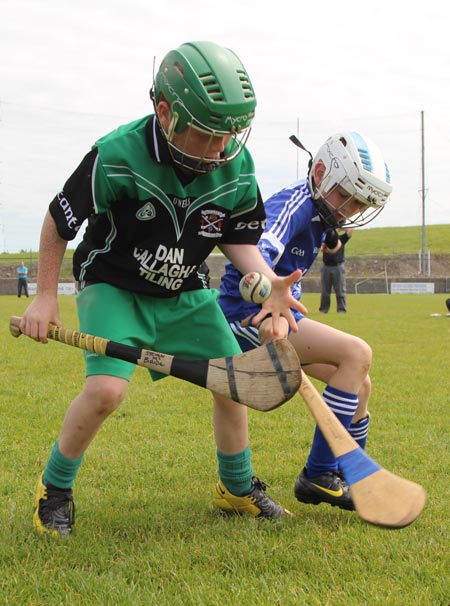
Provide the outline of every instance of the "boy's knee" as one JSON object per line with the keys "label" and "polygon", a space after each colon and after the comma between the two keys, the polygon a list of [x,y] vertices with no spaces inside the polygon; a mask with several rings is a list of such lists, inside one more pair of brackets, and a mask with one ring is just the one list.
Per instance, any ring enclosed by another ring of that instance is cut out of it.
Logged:
{"label": "boy's knee", "polygon": [[128,386],[128,382],[123,379],[119,379],[115,377],[99,377],[97,376],[88,378],[85,389],[85,393],[92,402],[95,407],[97,413],[103,416],[106,416],[116,410],[123,400],[126,394]]}

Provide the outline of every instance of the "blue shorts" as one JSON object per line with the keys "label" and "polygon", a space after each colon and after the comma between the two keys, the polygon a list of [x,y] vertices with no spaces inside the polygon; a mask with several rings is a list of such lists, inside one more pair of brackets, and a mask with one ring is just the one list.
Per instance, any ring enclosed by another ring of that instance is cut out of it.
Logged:
{"label": "blue shorts", "polygon": [[[259,338],[259,331],[255,326],[242,327],[240,321],[229,321],[230,327],[236,338],[243,352],[249,351],[261,345]],[[297,324],[305,316],[296,310],[291,310]]]}

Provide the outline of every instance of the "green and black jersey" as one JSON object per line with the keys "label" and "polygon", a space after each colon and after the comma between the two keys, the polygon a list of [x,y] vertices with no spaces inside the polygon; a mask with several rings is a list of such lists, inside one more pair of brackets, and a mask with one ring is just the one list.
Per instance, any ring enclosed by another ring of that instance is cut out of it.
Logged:
{"label": "green and black jersey", "polygon": [[74,277],[81,282],[105,282],[130,291],[158,297],[172,297],[184,291],[202,288],[202,282],[196,270],[217,244],[257,244],[264,226],[265,212],[255,179],[253,160],[246,149],[237,158],[211,173],[197,176],[184,174],[173,165],[165,140],[154,116],[147,116],[117,129],[97,142],[65,184],[63,189],[50,204],[50,210],[60,236],[67,240],[73,239],[84,221],[88,221],[83,239],[74,253]]}

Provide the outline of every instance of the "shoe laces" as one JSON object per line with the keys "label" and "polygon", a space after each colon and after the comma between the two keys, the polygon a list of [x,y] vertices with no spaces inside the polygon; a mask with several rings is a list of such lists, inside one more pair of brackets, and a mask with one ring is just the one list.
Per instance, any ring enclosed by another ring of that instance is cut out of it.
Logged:
{"label": "shoe laces", "polygon": [[340,471],[331,471],[323,474],[323,478],[327,477],[328,484],[329,485],[325,486],[325,481],[323,486],[331,489],[337,489],[342,488],[345,494],[348,490],[348,485],[345,479]]}
{"label": "shoe laces", "polygon": [[251,492],[255,489],[265,492],[269,486],[264,482],[254,475],[252,478],[252,487]]}
{"label": "shoe laces", "polygon": [[72,490],[60,490],[46,487],[46,499],[41,499],[39,506],[39,514],[42,520],[45,524],[50,523],[56,526],[72,526],[75,521],[75,504],[73,499]]}
{"label": "shoe laces", "polygon": [[255,502],[260,509],[263,514],[272,514],[274,510],[285,510],[278,504],[270,497],[266,494],[266,490],[269,486],[257,477],[252,477],[252,487],[249,493],[249,495]]}
{"label": "shoe laces", "polygon": [[265,493],[268,485],[257,477],[253,475],[252,480],[252,486],[250,491],[247,496],[251,498],[256,506],[260,509],[260,513],[255,517],[262,518],[275,519],[285,515],[292,515],[269,496]]}
{"label": "shoe laces", "polygon": [[339,479],[343,487],[347,486],[347,482],[343,474],[339,469],[337,472],[335,472]]}

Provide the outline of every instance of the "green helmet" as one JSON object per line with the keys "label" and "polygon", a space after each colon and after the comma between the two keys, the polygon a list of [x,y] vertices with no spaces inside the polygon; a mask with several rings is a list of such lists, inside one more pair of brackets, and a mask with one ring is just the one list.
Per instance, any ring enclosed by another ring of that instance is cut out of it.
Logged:
{"label": "green helmet", "polygon": [[[201,41],[186,43],[168,53],[163,60],[154,80],[151,96],[157,113],[157,106],[162,96],[170,107],[170,124],[167,132],[163,129],[173,161],[184,169],[197,173],[207,173],[234,159],[244,148],[251,129],[251,124],[255,114],[256,98],[248,74],[235,53],[212,42]],[[232,137],[223,154],[213,160],[204,156],[189,155],[173,141],[174,134],[181,134],[187,127],[206,133],[210,138],[228,136]]]}
{"label": "green helmet", "polygon": [[170,106],[172,113],[176,117],[175,132],[179,133],[194,121],[208,132],[212,130],[221,133],[233,133],[249,128],[255,115],[256,99],[250,79],[244,67],[235,53],[212,42],[201,41],[182,44],[179,48],[169,52],[163,60],[154,80],[154,94],[156,104],[162,94]]}

